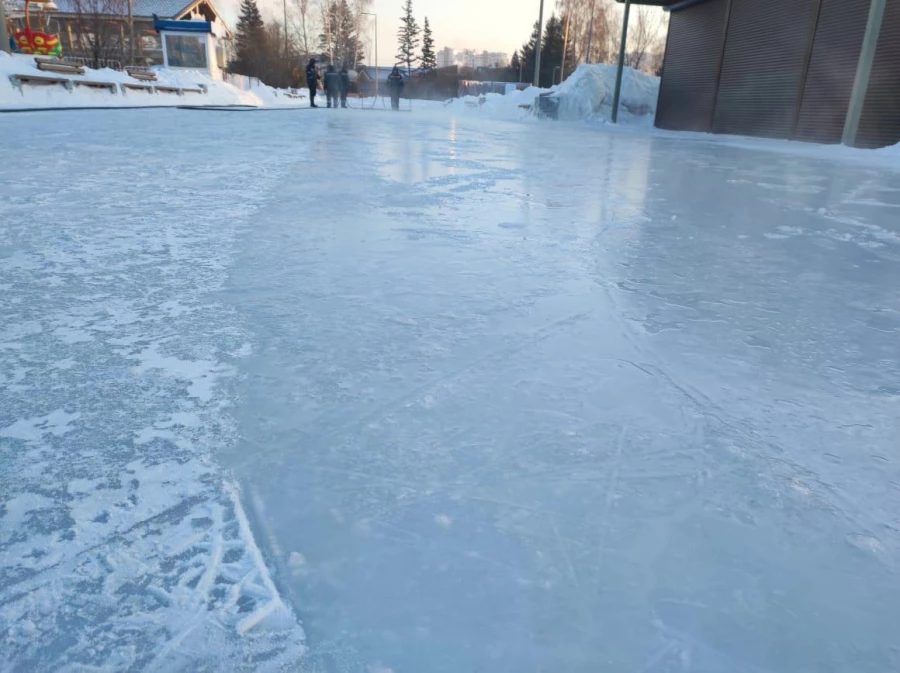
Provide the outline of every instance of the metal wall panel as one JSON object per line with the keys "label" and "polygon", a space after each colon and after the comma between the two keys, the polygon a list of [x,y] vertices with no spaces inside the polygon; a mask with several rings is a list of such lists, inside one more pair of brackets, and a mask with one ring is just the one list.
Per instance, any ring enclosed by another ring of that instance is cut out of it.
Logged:
{"label": "metal wall panel", "polygon": [[870,148],[887,146],[900,142],[900,0],[887,0],[884,17],[868,89],[865,100],[856,141],[857,146]]}
{"label": "metal wall panel", "polygon": [[801,97],[802,80],[816,19],[819,0],[732,0],[727,37],[712,130],[717,133],[784,138],[791,136]]}
{"label": "metal wall panel", "polygon": [[724,43],[725,21],[728,0],[709,0],[684,10],[672,13],[671,17],[662,78],[657,106],[656,127],[676,130],[709,131],[714,107],[720,59]]}
{"label": "metal wall panel", "polygon": [[840,143],[856,72],[867,21],[870,0],[823,0],[819,16],[794,139],[825,143]]}

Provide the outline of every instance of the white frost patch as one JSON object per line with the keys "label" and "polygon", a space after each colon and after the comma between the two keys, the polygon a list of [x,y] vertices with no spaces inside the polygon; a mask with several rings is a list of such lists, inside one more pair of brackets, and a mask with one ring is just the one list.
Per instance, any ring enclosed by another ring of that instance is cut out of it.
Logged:
{"label": "white frost patch", "polygon": [[62,409],[58,409],[45,416],[27,419],[19,419],[12,424],[0,430],[0,436],[28,441],[38,441],[46,435],[61,436],[71,431],[69,424],[80,418],[81,414],[77,412],[69,413]]}
{"label": "white frost patch", "polygon": [[167,356],[160,353],[158,344],[154,344],[132,357],[140,360],[140,364],[133,368],[133,374],[138,375],[155,370],[162,371],[164,375],[188,382],[188,395],[198,399],[202,402],[209,402],[212,398],[214,387],[218,378],[230,372],[230,367],[208,360],[186,360],[173,356]]}
{"label": "white frost patch", "polygon": [[88,333],[81,329],[66,327],[59,327],[54,330],[53,334],[64,343],[71,344],[94,341],[93,337]]}
{"label": "white frost patch", "polygon": [[451,527],[453,522],[451,517],[445,514],[436,515],[434,519],[436,524],[446,529]]}
{"label": "white frost patch", "polygon": [[305,557],[299,552],[291,552],[288,561],[288,565],[293,575],[298,576],[305,575],[307,572],[307,562]]}
{"label": "white frost patch", "polygon": [[0,530],[5,538],[9,536],[23,525],[27,516],[31,512],[48,508],[53,504],[53,500],[45,496],[32,492],[24,492],[7,499],[0,500],[6,510],[6,515],[0,518]]}
{"label": "white frost patch", "polygon": [[237,624],[237,632],[241,637],[271,616],[278,617],[282,619],[287,618],[296,622],[291,610],[284,603],[272,580],[261,552],[256,544],[245,512],[241,504],[239,496],[239,488],[234,484],[225,481],[222,487],[231,500],[243,543],[253,562],[260,580],[268,593],[268,601]]}
{"label": "white frost patch", "polygon": [[231,353],[232,357],[241,358],[249,357],[253,351],[252,344],[245,342],[239,348],[235,350]]}

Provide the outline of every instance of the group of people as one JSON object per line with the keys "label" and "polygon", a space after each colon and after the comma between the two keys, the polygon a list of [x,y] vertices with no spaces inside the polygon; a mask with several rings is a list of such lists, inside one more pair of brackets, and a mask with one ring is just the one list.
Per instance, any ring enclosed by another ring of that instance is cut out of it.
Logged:
{"label": "group of people", "polygon": [[[317,109],[315,98],[321,78],[328,108],[337,108],[339,99],[341,108],[346,108],[350,81],[349,72],[345,63],[339,73],[332,64],[328,64],[324,77],[320,75],[315,58],[311,58],[306,69],[307,86],[309,90],[310,106]],[[399,68],[395,65],[387,79],[387,85],[391,100],[392,109],[399,110],[399,99],[405,83]]]}
{"label": "group of people", "polygon": [[346,108],[350,80],[347,65],[342,66],[340,72],[336,71],[335,66],[330,64],[327,68],[324,78],[319,75],[316,58],[311,58],[307,66],[306,76],[310,99],[310,106],[316,109],[315,98],[319,80],[323,78],[323,86],[326,96],[328,108],[337,107],[340,99],[340,107]]}

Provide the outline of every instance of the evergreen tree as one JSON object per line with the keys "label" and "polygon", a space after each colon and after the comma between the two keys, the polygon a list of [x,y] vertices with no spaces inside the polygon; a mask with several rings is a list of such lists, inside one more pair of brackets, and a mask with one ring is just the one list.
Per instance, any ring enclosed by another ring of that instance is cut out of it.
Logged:
{"label": "evergreen tree", "polygon": [[523,81],[528,82],[533,82],[534,76],[536,49],[540,39],[539,35],[538,22],[535,22],[531,36],[528,42],[523,45],[519,54],[519,58],[522,64]]}
{"label": "evergreen tree", "polygon": [[[562,57],[564,46],[564,27],[562,21],[554,14],[548,21],[546,25],[542,43],[541,60],[540,85],[545,88],[552,87],[554,83],[554,71],[562,65]],[[571,42],[566,59],[570,65],[574,60]],[[561,79],[560,73],[556,71],[556,82]]]}
{"label": "evergreen tree", "polygon": [[512,55],[509,67],[516,81],[525,81],[524,63],[521,59],[518,51]]}
{"label": "evergreen tree", "polygon": [[411,71],[412,64],[415,60],[415,53],[419,45],[419,27],[412,12],[412,0],[406,0],[404,6],[404,14],[401,18],[401,24],[398,34],[399,53],[396,58],[398,62],[405,63],[407,67],[407,74]]}
{"label": "evergreen tree", "polygon": [[421,67],[426,70],[433,70],[437,67],[436,56],[434,50],[434,42],[428,19],[425,16],[422,37]]}
{"label": "evergreen tree", "polygon": [[263,73],[266,50],[266,37],[264,25],[256,0],[242,0],[239,19],[237,25],[235,59],[230,65],[231,71],[236,73],[254,77],[261,77]]}
{"label": "evergreen tree", "polygon": [[325,9],[323,31],[319,39],[319,48],[322,53],[328,55],[334,64],[339,66],[345,64],[351,69],[363,61],[363,52],[356,31],[356,21],[352,10],[347,0],[331,0]]}

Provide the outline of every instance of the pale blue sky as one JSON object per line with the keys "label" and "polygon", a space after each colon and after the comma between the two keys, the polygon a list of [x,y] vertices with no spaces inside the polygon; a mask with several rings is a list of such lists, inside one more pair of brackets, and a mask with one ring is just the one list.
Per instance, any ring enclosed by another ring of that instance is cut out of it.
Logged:
{"label": "pale blue sky", "polygon": [[[425,15],[429,18],[437,50],[448,46],[458,49],[469,49],[506,52],[510,54],[528,39],[539,12],[539,0],[413,0],[413,6],[418,22],[422,25]],[[402,6],[402,0],[374,0],[379,22],[379,59],[393,57],[396,53],[396,38]],[[549,16],[555,5],[554,0],[545,0],[545,15]],[[389,41],[390,49],[382,48],[382,41]]]}
{"label": "pale blue sky", "polygon": [[[468,48],[483,51],[501,51],[510,54],[528,39],[539,10],[539,0],[413,0],[414,14],[421,25],[427,15],[433,31],[437,51],[448,45],[457,50]],[[379,64],[393,63],[397,52],[397,35],[403,0],[374,0],[374,10],[378,16]],[[282,17],[282,0],[258,0],[264,18]],[[230,22],[234,24],[240,0],[213,0]],[[555,8],[555,0],[545,0],[545,20]],[[288,6],[292,6],[293,0],[288,0]]]}

